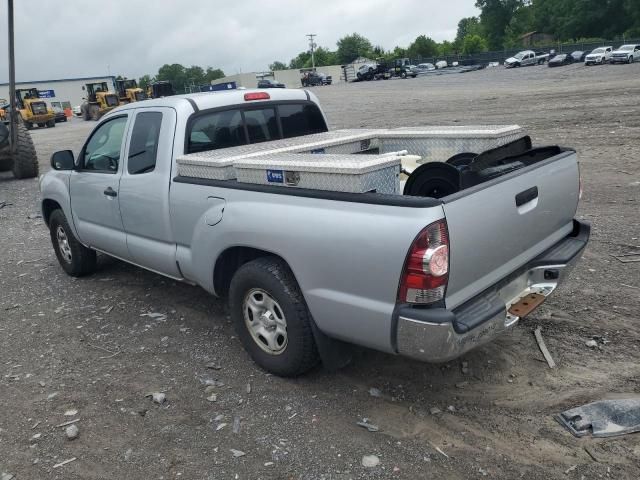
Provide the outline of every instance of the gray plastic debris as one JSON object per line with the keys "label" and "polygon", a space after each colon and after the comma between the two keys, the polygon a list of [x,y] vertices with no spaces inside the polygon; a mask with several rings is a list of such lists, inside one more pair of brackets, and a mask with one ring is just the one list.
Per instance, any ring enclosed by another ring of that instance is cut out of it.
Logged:
{"label": "gray plastic debris", "polygon": [[379,457],[375,455],[364,455],[362,458],[361,463],[364,467],[368,468],[372,468],[377,466],[378,464],[379,466],[380,461]]}
{"label": "gray plastic debris", "polygon": [[363,421],[361,421],[357,422],[357,425],[367,429],[370,432],[377,432],[379,431],[379,427],[375,425],[370,423],[367,420],[369,419],[363,419]]}
{"label": "gray plastic debris", "polygon": [[79,435],[79,431],[78,427],[74,424],[72,424],[65,429],[65,433],[68,439],[72,440],[76,439]]}
{"label": "gray plastic debris", "polygon": [[640,431],[640,398],[634,399],[603,400],[565,411],[555,416],[556,420],[574,435],[580,437],[590,434],[594,437],[609,437],[632,433]]}
{"label": "gray plastic debris", "polygon": [[236,458],[241,457],[245,455],[245,452],[238,450],[234,449],[230,449],[231,452],[233,456],[234,457]]}
{"label": "gray plastic debris", "polygon": [[4,472],[0,473],[0,480],[11,480],[15,478],[16,477],[12,474]]}

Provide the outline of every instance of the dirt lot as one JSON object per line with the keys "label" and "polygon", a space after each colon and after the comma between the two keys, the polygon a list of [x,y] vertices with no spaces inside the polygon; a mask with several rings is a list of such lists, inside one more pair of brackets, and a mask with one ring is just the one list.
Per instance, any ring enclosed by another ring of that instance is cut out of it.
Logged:
{"label": "dirt lot", "polygon": [[[569,283],[507,336],[447,365],[429,365],[359,349],[351,365],[334,375],[320,369],[294,381],[268,376],[253,365],[235,337],[223,303],[196,289],[108,258],[101,258],[99,273],[77,280],[67,277],[58,265],[38,212],[38,183],[33,180],[18,181],[0,173],[0,201],[9,202],[0,212],[0,468],[19,479],[285,479],[416,478],[636,479],[640,470],[640,434],[605,440],[575,439],[552,419],[552,414],[593,400],[639,394],[640,362],[640,272],[638,263],[622,264],[611,255],[640,251],[640,63],[628,66],[498,69],[465,74],[315,88],[334,128],[443,124],[520,124],[528,129],[538,144],[560,143],[578,149],[585,193],[578,215],[593,223],[592,241]],[[33,131],[43,172],[52,150],[78,147],[93,124],[75,120],[52,129]],[[538,325],[559,368],[550,371],[538,349],[532,333]],[[69,442],[58,425],[78,418],[79,438]],[[207,402],[206,379],[217,381],[217,402]],[[361,466],[362,455],[377,454],[381,465],[368,469]],[[159,407],[144,395],[165,391],[167,403]],[[381,428],[375,434],[355,425],[365,417]],[[584,344],[594,337],[599,342],[596,349]],[[246,455],[235,458],[230,449],[240,450]],[[55,464],[74,458],[73,462],[54,469]],[[380,396],[371,396],[370,388],[380,389]],[[443,413],[430,414],[434,406]]]}

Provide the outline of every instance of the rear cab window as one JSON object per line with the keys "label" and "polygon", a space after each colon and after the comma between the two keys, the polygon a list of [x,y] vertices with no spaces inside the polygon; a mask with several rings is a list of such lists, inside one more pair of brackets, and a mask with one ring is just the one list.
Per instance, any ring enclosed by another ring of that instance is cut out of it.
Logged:
{"label": "rear cab window", "polygon": [[324,132],[328,131],[327,125],[318,106],[311,102],[284,102],[286,103],[240,106],[235,106],[228,109],[200,113],[191,120],[187,128],[187,138],[186,153],[191,153],[237,146],[252,143],[256,143]]}

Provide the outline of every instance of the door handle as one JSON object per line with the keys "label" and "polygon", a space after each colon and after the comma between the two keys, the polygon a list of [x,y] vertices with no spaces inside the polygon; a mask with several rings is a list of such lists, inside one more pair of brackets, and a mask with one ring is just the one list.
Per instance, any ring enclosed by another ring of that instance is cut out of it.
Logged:
{"label": "door handle", "polygon": [[103,193],[107,196],[114,197],[115,197],[118,195],[116,191],[111,188],[113,187],[109,187],[105,189]]}
{"label": "door handle", "polygon": [[538,189],[536,185],[522,192],[518,193],[515,197],[516,206],[519,207],[537,198],[538,196]]}

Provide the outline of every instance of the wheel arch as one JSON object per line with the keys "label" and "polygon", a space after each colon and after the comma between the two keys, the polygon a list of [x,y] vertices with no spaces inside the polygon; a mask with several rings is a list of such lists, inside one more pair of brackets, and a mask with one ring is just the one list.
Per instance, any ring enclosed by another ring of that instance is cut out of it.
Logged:
{"label": "wheel arch", "polygon": [[49,223],[50,217],[54,210],[58,209],[63,210],[62,206],[55,200],[47,198],[42,201],[42,213],[44,222],[48,227]]}
{"label": "wheel arch", "polygon": [[266,250],[249,246],[242,246],[232,246],[227,248],[219,254],[214,265],[213,278],[213,285],[216,296],[225,297],[228,292],[231,280],[238,269],[243,265],[258,258],[267,257],[271,257],[279,259],[288,267],[299,286],[295,273],[286,259],[276,253]]}

